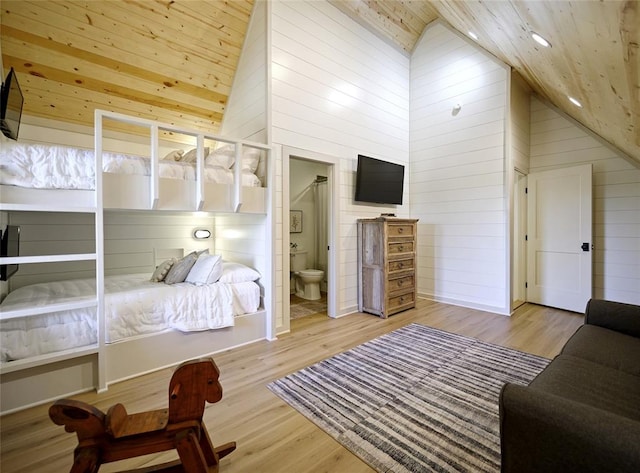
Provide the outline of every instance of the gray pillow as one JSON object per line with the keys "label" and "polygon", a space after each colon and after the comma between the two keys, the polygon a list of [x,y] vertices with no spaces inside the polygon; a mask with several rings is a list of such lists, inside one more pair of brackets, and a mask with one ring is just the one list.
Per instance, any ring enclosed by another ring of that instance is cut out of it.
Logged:
{"label": "gray pillow", "polygon": [[164,279],[165,284],[172,284],[184,282],[191,269],[197,260],[197,254],[194,250],[194,252],[190,253],[181,259],[174,263]]}
{"label": "gray pillow", "polygon": [[150,280],[153,282],[159,282],[163,281],[171,268],[177,259],[173,258],[163,262],[158,266],[156,268]]}

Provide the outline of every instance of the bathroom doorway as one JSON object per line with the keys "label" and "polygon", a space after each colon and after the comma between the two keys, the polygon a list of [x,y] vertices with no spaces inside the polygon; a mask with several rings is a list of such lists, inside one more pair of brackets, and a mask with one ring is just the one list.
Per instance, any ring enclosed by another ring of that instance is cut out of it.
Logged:
{"label": "bathroom doorway", "polygon": [[288,269],[289,279],[285,277],[284,292],[290,296],[284,302],[284,313],[289,314],[288,321],[295,319],[317,314],[334,317],[336,312],[336,296],[335,283],[336,279],[334,220],[335,211],[333,206],[337,199],[334,194],[336,187],[334,182],[336,162],[332,158],[305,151],[285,148],[283,155],[284,161],[283,176],[288,184],[288,195],[283,195],[284,225],[287,229],[283,236],[289,251],[289,258],[284,259]]}

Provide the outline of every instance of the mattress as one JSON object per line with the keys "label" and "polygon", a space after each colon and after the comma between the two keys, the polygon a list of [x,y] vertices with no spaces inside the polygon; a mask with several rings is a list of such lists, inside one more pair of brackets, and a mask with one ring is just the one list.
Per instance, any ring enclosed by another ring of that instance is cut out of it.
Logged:
{"label": "mattress", "polygon": [[[216,329],[234,325],[234,316],[258,311],[260,303],[260,288],[255,282],[246,282],[230,284],[220,282],[198,286],[187,283],[170,285],[150,281],[147,273],[105,277],[105,298],[106,342],[112,343],[168,330],[178,330],[186,332]],[[0,321],[0,361],[5,362],[90,345],[97,343],[97,321],[95,308],[86,308]],[[80,298],[95,295],[95,279],[77,279],[36,284],[20,288],[10,293],[0,305],[0,311],[14,310],[55,303],[72,302]]]}
{"label": "mattress", "polygon": [[[95,163],[93,150],[51,145],[5,143],[0,151],[0,184],[42,189],[66,189],[91,190],[95,188]],[[147,157],[104,152],[103,157],[103,171],[108,173],[141,175],[150,176],[151,160]],[[188,180],[196,180],[196,169],[193,163],[168,160],[159,160],[159,174],[161,178]],[[219,165],[206,165],[204,168],[205,182],[232,185],[234,180],[233,170]],[[242,167],[242,187],[261,187],[262,183],[254,173],[255,169]]]}

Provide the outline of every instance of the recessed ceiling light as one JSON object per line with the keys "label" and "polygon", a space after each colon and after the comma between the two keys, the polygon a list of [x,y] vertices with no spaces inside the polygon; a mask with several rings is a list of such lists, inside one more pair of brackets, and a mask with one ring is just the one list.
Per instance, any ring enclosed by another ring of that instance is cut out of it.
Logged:
{"label": "recessed ceiling light", "polygon": [[569,101],[575,105],[581,108],[583,107],[581,103],[576,99],[570,96],[568,96]]}
{"label": "recessed ceiling light", "polygon": [[545,47],[551,47],[551,43],[543,37],[538,34],[534,32],[531,32],[531,37],[539,44]]}
{"label": "recessed ceiling light", "polygon": [[468,34],[472,39],[477,40],[478,40],[478,36],[473,32],[469,31]]}

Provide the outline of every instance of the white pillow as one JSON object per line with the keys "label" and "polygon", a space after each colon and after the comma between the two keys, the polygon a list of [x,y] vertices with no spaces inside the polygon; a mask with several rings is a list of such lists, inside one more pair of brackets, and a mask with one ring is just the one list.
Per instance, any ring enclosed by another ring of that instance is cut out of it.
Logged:
{"label": "white pillow", "polygon": [[228,262],[222,262],[222,274],[219,280],[220,282],[229,283],[234,283],[254,281],[261,277],[260,273],[253,269],[240,263]]}
{"label": "white pillow", "polygon": [[235,161],[235,146],[230,144],[226,145],[216,149],[206,157],[206,164],[209,165],[220,166],[226,169],[228,169],[232,166]]}
{"label": "white pillow", "polygon": [[[220,166],[228,169],[232,167],[235,161],[235,145],[229,144],[218,148],[208,155],[206,159],[206,164]],[[243,146],[242,165],[242,170],[253,172],[255,172],[259,163],[261,153],[260,149]]]}
{"label": "white pillow", "polygon": [[244,147],[243,152],[242,165],[242,169],[247,171],[254,172],[256,171],[259,163],[261,152],[258,148],[252,148]]}
{"label": "white pillow", "polygon": [[222,274],[222,261],[220,255],[211,255],[203,252],[199,257],[184,281],[190,283],[197,285],[211,284],[216,282]]}
{"label": "white pillow", "polygon": [[[181,162],[194,163],[197,161],[197,148],[195,148],[183,154],[180,160]],[[205,147],[204,149],[204,153],[205,163],[207,157],[209,153],[209,147]]]}

